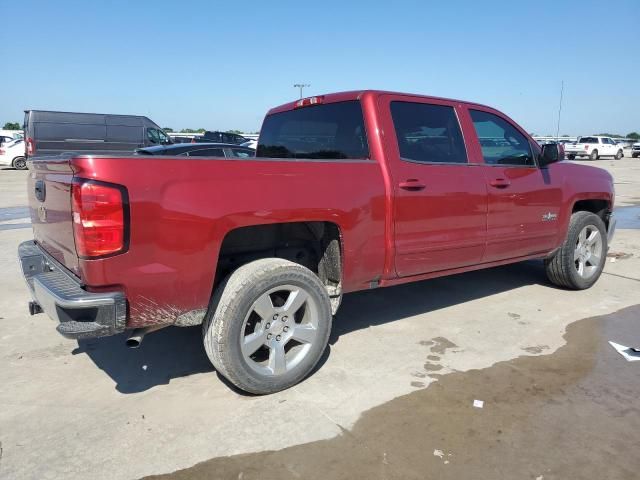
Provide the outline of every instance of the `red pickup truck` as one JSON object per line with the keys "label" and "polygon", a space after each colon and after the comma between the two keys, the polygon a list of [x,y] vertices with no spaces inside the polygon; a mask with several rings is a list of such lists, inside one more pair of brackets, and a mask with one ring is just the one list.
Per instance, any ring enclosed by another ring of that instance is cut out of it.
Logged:
{"label": "red pickup truck", "polygon": [[343,294],[531,259],[543,259],[551,282],[570,289],[588,289],[600,276],[615,225],[613,180],[604,170],[562,161],[563,152],[557,145],[540,146],[511,119],[493,108],[463,101],[380,91],[357,91],[305,98],[270,110],[263,122],[256,159],[143,156],[73,156],[30,159],[28,184],[34,239],[19,246],[19,258],[32,295],[31,314],[43,311],[59,322],[57,330],[68,338],[104,336],[132,330],[127,343],[138,346],[144,333],[169,325],[186,326],[202,324],[204,347],[216,370],[240,388],[253,393],[270,393],[292,386],[309,374],[327,345],[332,321]]}

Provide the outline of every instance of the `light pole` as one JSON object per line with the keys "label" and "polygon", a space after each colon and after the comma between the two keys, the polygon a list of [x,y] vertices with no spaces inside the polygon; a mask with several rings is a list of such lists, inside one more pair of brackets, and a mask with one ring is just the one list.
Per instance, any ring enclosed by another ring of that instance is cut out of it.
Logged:
{"label": "light pole", "polygon": [[303,97],[303,89],[307,87],[310,87],[310,84],[294,84],[293,86],[300,89],[300,99],[304,98]]}
{"label": "light pole", "polygon": [[558,142],[559,138],[559,132],[561,116],[562,104],[563,99],[564,81],[562,80],[561,86],[560,97],[558,115],[557,125],[556,138],[556,142]]}

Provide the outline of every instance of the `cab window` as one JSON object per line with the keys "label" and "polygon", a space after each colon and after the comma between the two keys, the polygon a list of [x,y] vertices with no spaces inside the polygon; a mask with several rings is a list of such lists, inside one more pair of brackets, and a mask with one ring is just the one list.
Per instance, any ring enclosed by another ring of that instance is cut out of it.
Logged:
{"label": "cab window", "polygon": [[367,141],[361,105],[359,101],[344,101],[300,108],[268,115],[262,127],[256,157],[318,159],[332,160],[347,159],[364,159],[369,157]]}
{"label": "cab window", "polygon": [[475,110],[470,110],[470,114],[481,146],[484,162],[489,165],[526,166],[534,167],[535,163],[530,145],[526,137],[511,124],[500,117],[491,113]]}
{"label": "cab window", "polygon": [[401,160],[424,163],[467,163],[467,156],[463,139],[457,117],[452,106],[410,102],[392,101],[391,106],[391,112],[399,148]]}

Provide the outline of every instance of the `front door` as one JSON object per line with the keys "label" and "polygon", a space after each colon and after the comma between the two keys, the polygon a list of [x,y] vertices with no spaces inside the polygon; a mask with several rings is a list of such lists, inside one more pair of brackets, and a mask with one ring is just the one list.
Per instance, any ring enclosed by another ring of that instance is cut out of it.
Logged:
{"label": "front door", "polygon": [[507,119],[490,110],[479,107],[468,111],[475,128],[485,165],[483,169],[488,192],[487,247],[482,262],[490,262],[547,252],[555,247],[559,230],[559,217],[562,200],[561,183],[553,168],[539,168],[535,160],[536,153],[526,136]]}
{"label": "front door", "polygon": [[394,191],[395,266],[397,274],[402,277],[462,267],[480,262],[485,248],[486,232],[487,196],[481,165],[469,163],[466,148],[455,107],[448,102],[431,99],[419,99],[397,95],[384,95],[379,106],[388,114],[381,116],[389,122],[384,127],[389,163]]}

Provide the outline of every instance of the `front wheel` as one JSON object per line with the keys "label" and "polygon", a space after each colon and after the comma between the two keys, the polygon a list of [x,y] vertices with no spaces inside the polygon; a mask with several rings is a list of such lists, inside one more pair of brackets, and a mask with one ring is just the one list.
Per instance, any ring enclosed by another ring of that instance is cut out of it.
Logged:
{"label": "front wheel", "polygon": [[558,286],[576,290],[586,289],[592,286],[598,279],[604,267],[608,250],[606,229],[604,223],[600,217],[590,212],[580,211],[572,214],[566,240],[559,250],[555,253],[553,257],[545,260],[546,273],[550,281]]}
{"label": "front wheel", "polygon": [[18,157],[13,160],[13,167],[16,169],[21,170],[25,170],[27,169],[27,165],[25,157]]}
{"label": "front wheel", "polygon": [[203,326],[203,341],[208,357],[218,372],[240,389],[255,394],[273,393],[293,386],[305,378],[318,362],[328,342],[332,320],[330,300],[325,287],[315,274],[301,265],[279,258],[268,258],[254,261],[238,268],[218,287]]}
{"label": "front wheel", "polygon": [[589,156],[590,160],[597,160],[599,158],[597,150],[593,150]]}
{"label": "front wheel", "polygon": [[618,160],[623,158],[623,152],[621,149],[616,153],[615,158],[616,159]]}

